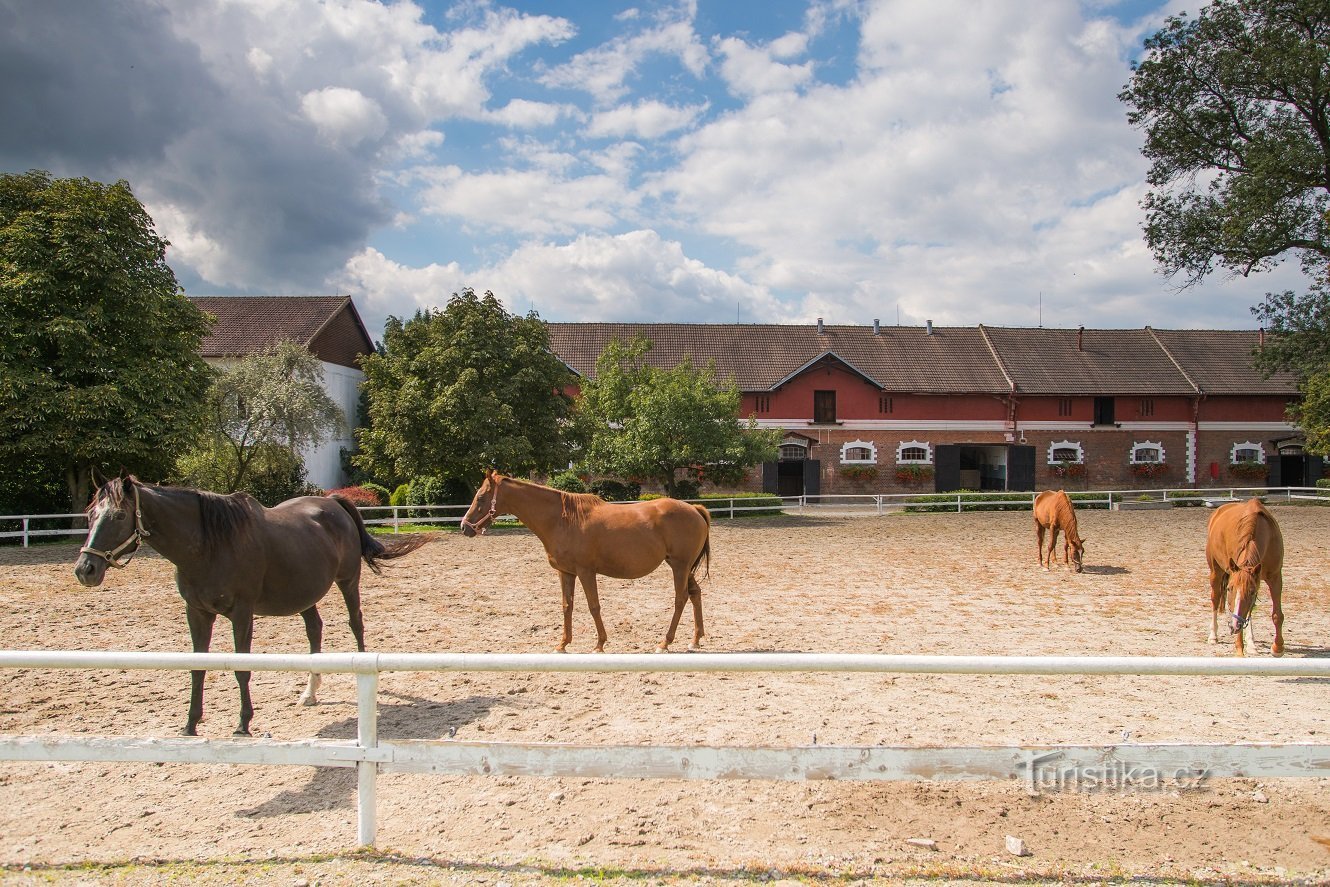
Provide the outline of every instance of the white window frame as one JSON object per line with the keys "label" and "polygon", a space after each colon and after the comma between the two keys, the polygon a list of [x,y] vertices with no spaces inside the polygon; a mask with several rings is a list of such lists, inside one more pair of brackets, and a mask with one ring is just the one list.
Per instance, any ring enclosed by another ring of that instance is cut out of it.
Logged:
{"label": "white window frame", "polygon": [[[1261,444],[1250,441],[1239,443],[1234,443],[1230,451],[1230,464],[1260,464],[1264,465],[1267,461],[1266,454]],[[1257,459],[1253,462],[1239,463],[1237,456],[1240,451],[1246,451],[1253,450],[1257,453]]]}
{"label": "white window frame", "polygon": [[[1133,465],[1142,464],[1164,464],[1166,461],[1166,454],[1162,442],[1147,441],[1133,442],[1129,459],[1129,464]],[[1138,453],[1144,449],[1153,449],[1158,451],[1160,457],[1156,460],[1152,460],[1138,459]]]}
{"label": "white window frame", "polygon": [[[933,449],[928,442],[914,440],[916,441],[902,441],[899,445],[896,452],[896,464],[933,465]],[[918,448],[925,450],[925,459],[907,459],[902,456],[905,449]]]}
{"label": "white window frame", "polygon": [[803,460],[807,460],[811,451],[809,444],[805,439],[789,437],[782,441],[778,450],[778,460],[785,460],[784,448],[788,446],[797,446],[802,448],[804,452]]}
{"label": "white window frame", "polygon": [[[878,451],[874,442],[862,440],[856,440],[842,444],[840,455],[841,464],[860,465],[876,465],[878,460]],[[852,459],[847,456],[848,451],[855,448],[869,449],[870,455],[869,459]]]}
{"label": "white window frame", "polygon": [[1084,464],[1085,452],[1081,443],[1066,440],[1059,442],[1053,442],[1049,444],[1047,456],[1047,464],[1051,465],[1060,464],[1063,460],[1055,459],[1054,455],[1057,450],[1071,449],[1076,451],[1077,455],[1075,459],[1070,461],[1073,464]]}

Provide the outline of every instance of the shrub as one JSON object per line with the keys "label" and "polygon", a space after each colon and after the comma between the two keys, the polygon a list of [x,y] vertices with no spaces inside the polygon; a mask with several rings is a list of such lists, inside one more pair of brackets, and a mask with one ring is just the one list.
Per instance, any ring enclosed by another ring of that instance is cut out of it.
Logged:
{"label": "shrub", "polygon": [[633,482],[624,482],[608,479],[601,479],[592,482],[589,486],[589,491],[599,496],[606,501],[633,501],[638,500],[641,494],[641,484]]}
{"label": "shrub", "polygon": [[673,497],[682,500],[691,500],[699,498],[700,490],[700,485],[698,481],[688,478],[683,478],[674,482],[673,487]]}
{"label": "shrub", "polygon": [[347,500],[358,507],[371,507],[383,505],[383,500],[379,497],[378,493],[363,486],[349,486],[328,491],[328,495],[338,495]]}
{"label": "shrub", "polygon": [[378,484],[369,482],[359,485],[366,490],[374,493],[378,498],[378,505],[384,505],[390,504],[390,492],[384,487]]}
{"label": "shrub", "polygon": [[565,471],[556,474],[549,478],[547,485],[555,489],[571,493],[587,493],[587,487],[581,478],[574,471]]}
{"label": "shrub", "polygon": [[402,506],[407,505],[410,493],[410,483],[403,483],[393,490],[388,499],[388,504],[394,506]]}

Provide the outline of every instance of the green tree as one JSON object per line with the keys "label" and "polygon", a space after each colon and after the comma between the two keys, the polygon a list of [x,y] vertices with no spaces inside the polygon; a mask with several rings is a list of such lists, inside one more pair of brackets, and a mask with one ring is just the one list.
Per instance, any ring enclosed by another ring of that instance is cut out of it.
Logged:
{"label": "green tree", "polygon": [[746,425],[738,420],[741,396],[734,382],[723,385],[716,380],[714,367],[694,368],[688,359],[671,368],[653,367],[645,360],[652,343],[641,337],[626,345],[613,340],[597,360],[596,378],[583,384],[578,410],[589,440],[583,464],[590,473],[656,480],[670,496],[680,496],[704,479],[718,485],[736,484],[751,466],[776,458],[780,431],[759,429],[751,418]]}
{"label": "green tree", "polygon": [[92,467],[117,471],[123,467],[150,476],[163,476],[196,435],[202,400],[211,375],[199,352],[209,320],[186,299],[165,259],[167,243],[157,235],[152,220],[124,180],[108,185],[82,178],[54,179],[47,172],[34,170],[24,174],[0,174],[0,406],[0,471],[28,471],[35,465],[65,481],[71,510],[81,510],[89,498]]}
{"label": "green tree", "polygon": [[[1269,293],[1253,311],[1267,329],[1266,346],[1254,354],[1254,364],[1265,373],[1293,370],[1310,398],[1330,383],[1324,376],[1330,363],[1330,300],[1327,296],[1327,273],[1330,269],[1330,31],[1330,5],[1306,0],[1214,0],[1194,18],[1175,16],[1145,43],[1147,53],[1119,98],[1130,107],[1128,120],[1145,131],[1144,155],[1150,162],[1144,235],[1161,270],[1192,285],[1216,270],[1247,276],[1296,257],[1309,281],[1308,293]],[[1309,449],[1330,441],[1330,426],[1316,426],[1330,415],[1307,405],[1289,412],[1307,431]]]}
{"label": "green tree", "polygon": [[[279,475],[290,476],[292,464],[301,465],[301,450],[320,444],[342,428],[346,417],[323,389],[323,371],[318,358],[300,345],[287,340],[243,358],[218,373],[207,395],[203,438],[198,448],[180,463],[181,478],[196,486],[228,493],[253,486],[253,469],[259,463],[279,465]],[[273,453],[274,448],[286,452],[287,458]]]}
{"label": "green tree", "polygon": [[1145,238],[1163,272],[1194,284],[1216,269],[1244,275],[1270,267],[1295,254],[1310,277],[1322,277],[1330,260],[1330,225],[1326,213],[1330,192],[1330,6],[1306,0],[1214,0],[1193,19],[1177,15],[1145,42],[1146,54],[1119,98],[1129,107],[1128,120],[1145,132],[1144,155],[1149,161]]}
{"label": "green tree", "polygon": [[360,454],[353,458],[377,477],[395,483],[426,474],[473,485],[485,468],[495,467],[510,473],[547,472],[568,466],[577,442],[569,420],[571,399],[565,392],[576,376],[550,350],[547,328],[534,312],[524,317],[510,315],[490,291],[478,297],[469,287],[451,297],[445,309],[420,312],[406,322],[391,316],[386,324],[383,351],[363,359],[370,426],[359,433]]}

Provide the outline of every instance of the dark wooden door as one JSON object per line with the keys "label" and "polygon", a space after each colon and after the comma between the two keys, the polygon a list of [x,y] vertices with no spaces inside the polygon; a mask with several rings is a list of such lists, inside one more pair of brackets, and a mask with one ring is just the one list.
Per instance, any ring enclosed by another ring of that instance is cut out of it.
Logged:
{"label": "dark wooden door", "polygon": [[761,469],[762,473],[762,488],[763,492],[771,494],[777,494],[780,492],[779,487],[779,463],[775,461],[762,463]]}
{"label": "dark wooden door", "polygon": [[1012,445],[1008,447],[1007,462],[1007,491],[1033,491],[1035,487],[1035,450],[1033,446]]}
{"label": "dark wooden door", "polygon": [[803,463],[804,471],[804,494],[809,495],[820,495],[820,460],[807,460]]}
{"label": "dark wooden door", "polygon": [[836,419],[836,391],[814,391],[814,423],[834,423]]}
{"label": "dark wooden door", "polygon": [[935,452],[934,480],[936,492],[948,492],[960,489],[960,445],[939,445],[934,448]]}

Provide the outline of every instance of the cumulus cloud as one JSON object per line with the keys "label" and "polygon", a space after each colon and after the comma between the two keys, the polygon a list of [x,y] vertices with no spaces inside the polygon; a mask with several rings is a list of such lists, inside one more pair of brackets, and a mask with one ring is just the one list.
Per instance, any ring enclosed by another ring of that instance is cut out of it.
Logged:
{"label": "cumulus cloud", "polygon": [[593,115],[585,130],[587,135],[595,138],[616,137],[655,139],[672,132],[689,127],[706,109],[705,105],[674,107],[661,102],[649,100],[633,104],[622,105]]}
{"label": "cumulus cloud", "polygon": [[639,230],[619,235],[583,235],[565,243],[531,242],[519,247],[497,263],[465,272],[455,264],[407,268],[370,249],[351,259],[338,281],[350,291],[364,293],[369,315],[381,323],[393,305],[442,306],[449,295],[468,285],[477,291],[490,290],[502,299],[510,312],[522,314],[533,308],[547,320],[639,321],[644,319],[690,322],[740,316],[746,321],[789,317],[777,299],[766,289],[687,256],[680,243],[663,239],[655,231]]}

